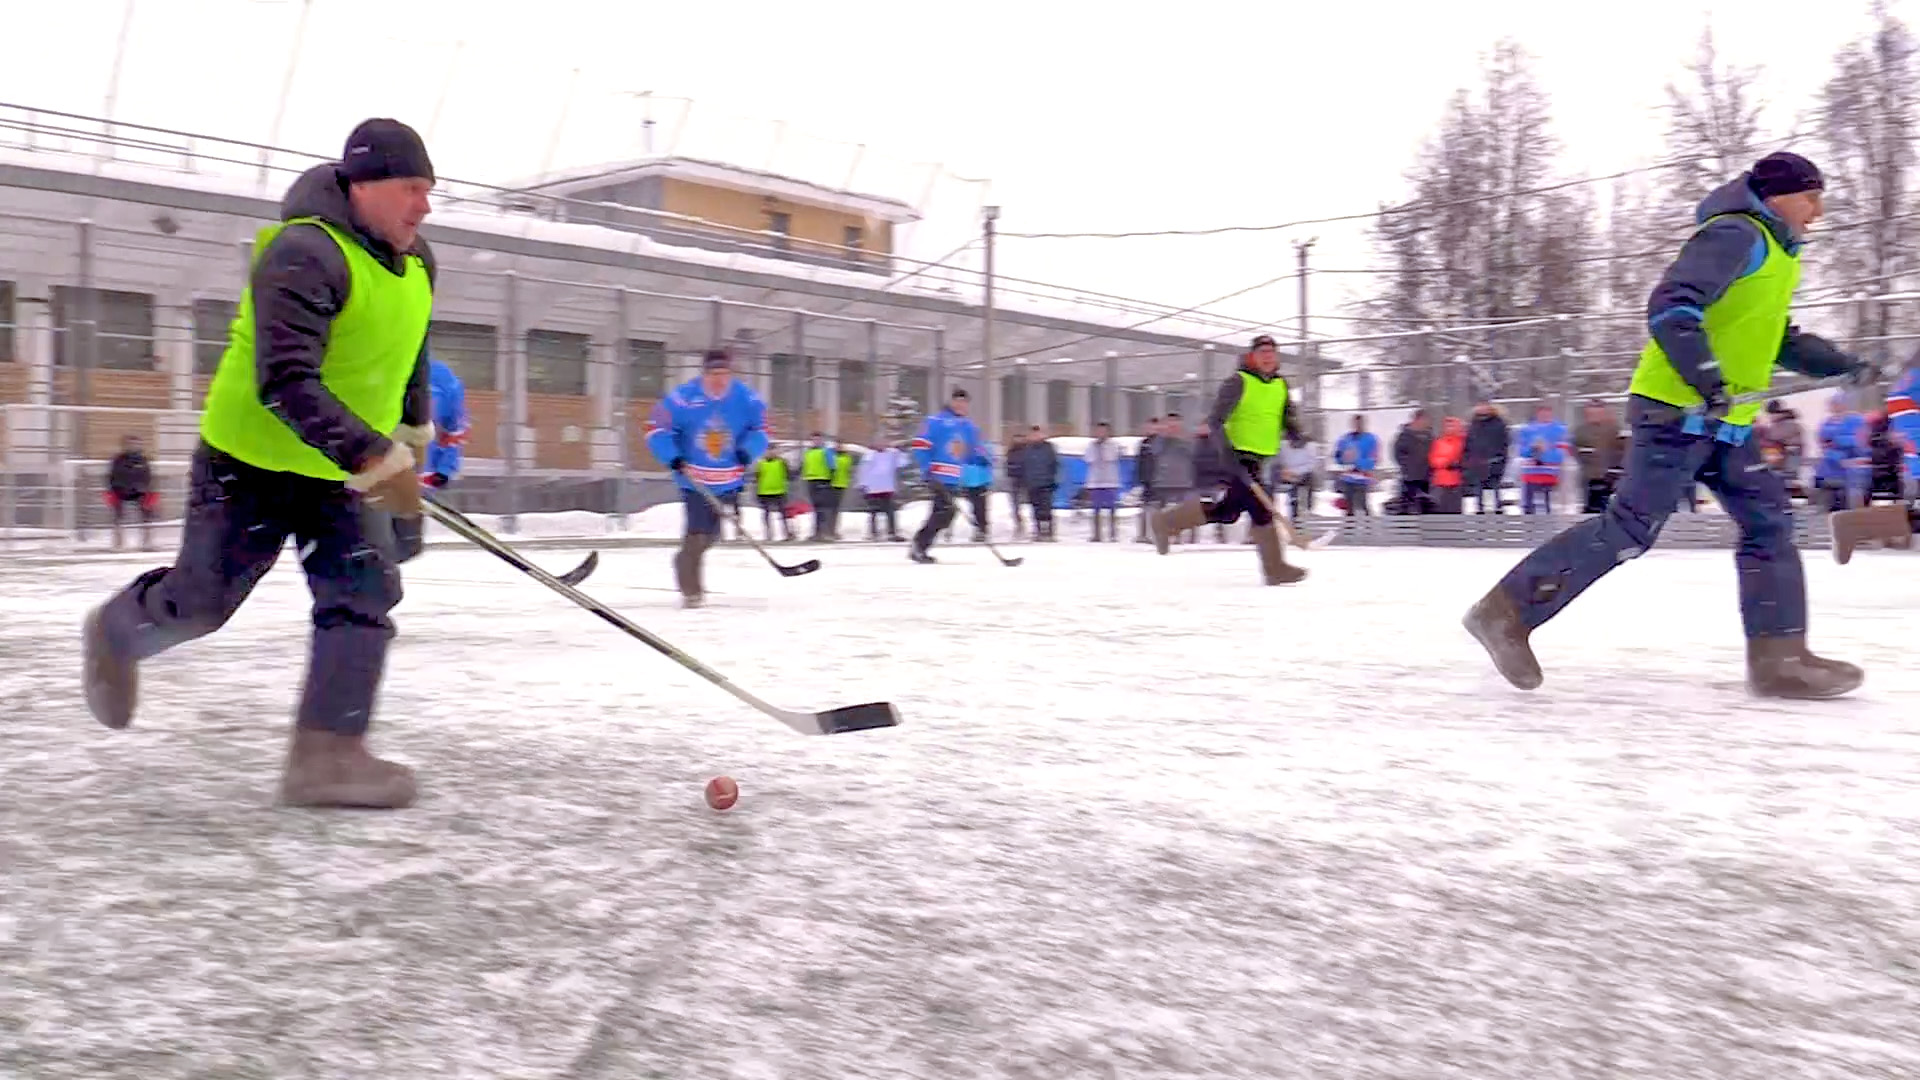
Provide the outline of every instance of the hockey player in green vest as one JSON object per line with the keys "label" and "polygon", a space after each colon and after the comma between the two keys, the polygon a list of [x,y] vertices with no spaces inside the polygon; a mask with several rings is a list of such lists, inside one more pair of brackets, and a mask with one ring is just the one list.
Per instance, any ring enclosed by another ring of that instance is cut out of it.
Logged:
{"label": "hockey player in green vest", "polygon": [[[1631,436],[1623,478],[1604,513],[1584,519],[1528,556],[1468,612],[1464,625],[1489,653],[1499,673],[1517,688],[1533,690],[1544,681],[1529,635],[1616,566],[1649,550],[1685,491],[1702,482],[1714,493],[1740,532],[1736,562],[1749,688],[1760,696],[1801,699],[1839,697],[1864,680],[1860,667],[1815,656],[1808,649],[1805,581],[1784,482],[1764,461],[1751,433],[1761,403],[1732,404],[1731,398],[1768,388],[1775,364],[1815,376],[1852,375],[1866,382],[1874,372],[1816,335],[1802,333],[1788,321],[1805,234],[1823,213],[1823,178],[1812,162],[1782,151],[1761,159],[1751,170],[1713,192],[1698,207],[1696,229],[1649,298],[1649,340],[1628,389]],[[1699,619],[1702,598],[1682,596],[1659,601],[1648,612],[1655,618]]]}
{"label": "hockey player in green vest", "polygon": [[1266,585],[1292,584],[1305,578],[1306,570],[1285,562],[1284,545],[1267,504],[1253,492],[1268,460],[1278,453],[1283,435],[1294,446],[1307,441],[1297,422],[1285,379],[1278,372],[1277,346],[1272,336],[1256,336],[1239,369],[1222,383],[1200,434],[1207,448],[1195,454],[1196,486],[1213,491],[1153,514],[1149,524],[1158,553],[1169,553],[1172,537],[1208,522],[1225,525],[1246,514],[1251,522],[1251,533]]}
{"label": "hockey player in green vest", "polygon": [[[396,120],[366,120],[350,135],[340,162],[314,167],[295,181],[282,203],[280,222],[261,231],[253,248],[251,276],[205,402],[180,547],[174,565],[145,573],[87,617],[83,633],[84,690],[92,714],[108,728],[127,728],[134,716],[139,662],[221,628],[294,538],[313,598],[311,650],[279,794],[284,805],[398,808],[413,802],[417,785],[411,769],[373,756],[364,745],[394,628],[388,614],[402,597],[391,521],[421,515],[419,469],[432,434],[426,335],[433,302],[434,260],[417,230],[429,212],[434,170],[419,135]],[[207,690],[251,720],[280,708],[237,687]]]}

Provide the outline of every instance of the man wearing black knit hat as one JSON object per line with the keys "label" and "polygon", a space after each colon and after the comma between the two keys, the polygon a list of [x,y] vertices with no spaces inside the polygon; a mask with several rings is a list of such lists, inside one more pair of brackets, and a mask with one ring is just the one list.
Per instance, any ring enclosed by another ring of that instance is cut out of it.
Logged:
{"label": "man wearing black knit hat", "polygon": [[[1824,181],[1816,165],[1798,155],[1781,151],[1760,159],[1751,170],[1714,191],[1698,207],[1696,229],[1649,298],[1649,337],[1629,388],[1628,415],[1632,433],[1623,477],[1605,512],[1563,532],[1520,563],[1467,614],[1465,624],[1506,679],[1518,688],[1533,689],[1543,680],[1528,637],[1604,574],[1650,548],[1683,493],[1698,481],[1711,489],[1741,532],[1736,558],[1750,690],[1764,697],[1830,698],[1852,692],[1865,677],[1857,666],[1816,656],[1808,650],[1806,588],[1784,481],[1765,464],[1751,433],[1761,402],[1734,403],[1733,398],[1768,389],[1775,365],[1819,377],[1848,374],[1865,383],[1873,369],[1787,321],[1806,232],[1822,216]],[[1693,618],[1696,603],[1686,596],[1653,611],[1657,617]]]}
{"label": "man wearing black knit hat", "polygon": [[[138,662],[223,626],[294,537],[313,598],[311,652],[280,791],[283,804],[399,808],[414,801],[417,786],[411,769],[373,756],[364,744],[394,627],[388,616],[401,597],[392,520],[420,517],[419,464],[432,433],[426,335],[433,299],[434,260],[417,231],[428,213],[434,170],[420,136],[399,121],[372,118],[350,134],[339,162],[314,167],[295,180],[282,202],[280,221],[257,234],[249,283],[205,402],[185,524],[175,565],[147,572],[88,616],[83,632],[84,686],[92,714],[109,728],[125,728],[134,718]],[[248,714],[266,711],[266,703],[244,702]]]}

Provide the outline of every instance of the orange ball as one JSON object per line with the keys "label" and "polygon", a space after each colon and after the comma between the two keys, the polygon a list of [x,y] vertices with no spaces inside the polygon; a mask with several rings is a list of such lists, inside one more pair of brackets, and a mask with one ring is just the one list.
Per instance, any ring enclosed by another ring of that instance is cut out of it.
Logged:
{"label": "orange ball", "polygon": [[737,784],[731,777],[719,776],[710,780],[705,787],[705,800],[712,809],[723,811],[732,807],[738,801],[739,789]]}

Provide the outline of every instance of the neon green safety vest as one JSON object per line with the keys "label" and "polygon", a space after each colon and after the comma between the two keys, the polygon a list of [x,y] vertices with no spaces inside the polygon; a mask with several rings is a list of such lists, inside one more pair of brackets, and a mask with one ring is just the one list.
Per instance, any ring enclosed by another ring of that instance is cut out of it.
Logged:
{"label": "neon green safety vest", "polygon": [[[1786,327],[1791,301],[1800,277],[1799,257],[1786,251],[1768,227],[1755,221],[1766,242],[1767,254],[1759,269],[1735,281],[1704,313],[1704,329],[1729,397],[1768,388]],[[1703,403],[1702,395],[1685,382],[1657,341],[1646,343],[1628,389],[1630,393],[1682,408]],[[1732,425],[1752,425],[1764,403],[1754,402],[1733,406],[1725,420]]]}
{"label": "neon green safety vest", "polygon": [[1277,375],[1270,380],[1264,380],[1250,372],[1243,370],[1238,373],[1242,380],[1242,393],[1239,401],[1224,425],[1226,437],[1235,450],[1270,458],[1278,453],[1281,426],[1288,398],[1288,389],[1286,381]]}
{"label": "neon green safety vest", "polygon": [[836,488],[844,489],[850,486],[854,462],[853,455],[843,449],[837,453],[833,471],[832,486]]}
{"label": "neon green safety vest", "polygon": [[827,450],[822,447],[811,447],[803,452],[802,465],[803,479],[809,482],[826,481],[830,479],[830,471],[827,464]]}
{"label": "neon green safety vest", "polygon": [[761,460],[757,472],[758,481],[757,492],[762,495],[774,496],[787,494],[789,487],[789,475],[786,460],[776,455],[769,455]]}
{"label": "neon green safety vest", "polygon": [[[378,434],[387,435],[400,424],[406,391],[426,335],[432,309],[433,291],[423,262],[416,256],[406,257],[404,274],[396,276],[353,239],[320,219],[302,218],[261,229],[252,252],[256,261],[282,229],[293,224],[317,225],[333,238],[344,254],[350,276],[346,303],[332,322],[321,364],[321,381],[337,399]],[[213,447],[258,468],[330,480],[346,480],[348,473],[302,439],[261,401],[257,384],[255,354],[255,316],[250,287],[242,294],[228,344],[208,389],[200,434]]]}

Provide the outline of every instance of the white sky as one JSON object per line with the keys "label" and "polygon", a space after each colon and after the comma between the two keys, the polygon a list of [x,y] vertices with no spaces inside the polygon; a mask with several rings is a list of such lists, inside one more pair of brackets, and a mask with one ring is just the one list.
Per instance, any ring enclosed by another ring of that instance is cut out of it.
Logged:
{"label": "white sky", "polygon": [[[1553,100],[1567,174],[1604,173],[1657,159],[1661,87],[1681,72],[1709,21],[1727,60],[1765,67],[1769,131],[1787,132],[1826,78],[1831,54],[1870,24],[1865,0],[1814,7],[1769,0],[1715,6],[1695,0],[1614,0],[1602,5],[1479,0],[1443,5],[1397,2],[1120,4],[1085,2],[760,2],[314,0],[278,144],[330,154],[365,115],[394,115],[432,132],[431,146],[442,174],[486,183],[639,154],[642,105],[624,92],[657,92],[658,149],[713,156],[838,184],[846,182],[858,142],[868,146],[852,185],[916,202],[930,189],[930,221],[904,239],[904,254],[936,258],[972,235],[982,202],[1002,204],[1005,232],[1114,231],[1269,223],[1366,211],[1403,195],[1400,174],[1455,88],[1475,83],[1480,54],[1502,34],[1521,38]],[[299,0],[135,0],[116,118],[246,140],[268,139],[300,12]],[[1294,237],[1318,236],[1316,267],[1346,269],[1378,265],[1358,223],[1211,238],[1003,241],[1001,273],[1186,306],[1286,272]],[[126,0],[10,4],[0,101],[102,114]],[[1292,320],[1296,286],[1290,281],[1219,306],[1239,318]],[[1364,278],[1344,274],[1314,281],[1317,332],[1347,329],[1325,318]],[[991,178],[990,192],[954,177]],[[581,71],[562,123],[573,68]]]}

